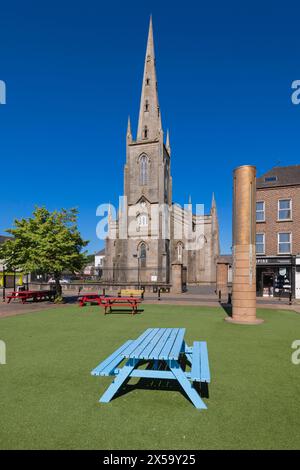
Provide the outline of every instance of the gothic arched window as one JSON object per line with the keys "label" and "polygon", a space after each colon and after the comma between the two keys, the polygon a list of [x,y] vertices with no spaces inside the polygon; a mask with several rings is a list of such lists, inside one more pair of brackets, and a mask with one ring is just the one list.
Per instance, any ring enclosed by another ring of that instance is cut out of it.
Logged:
{"label": "gothic arched window", "polygon": [[139,164],[140,166],[140,184],[143,185],[147,185],[148,181],[148,158],[146,155],[142,155],[140,158]]}
{"label": "gothic arched window", "polygon": [[140,264],[141,268],[145,268],[146,266],[146,249],[146,245],[145,243],[141,243],[139,247],[139,252]]}
{"label": "gothic arched window", "polygon": [[182,262],[183,247],[182,243],[178,243],[177,246],[177,260],[178,262]]}
{"label": "gothic arched window", "polygon": [[144,227],[148,226],[148,218],[147,214],[139,214],[137,218],[137,225],[140,227]]}

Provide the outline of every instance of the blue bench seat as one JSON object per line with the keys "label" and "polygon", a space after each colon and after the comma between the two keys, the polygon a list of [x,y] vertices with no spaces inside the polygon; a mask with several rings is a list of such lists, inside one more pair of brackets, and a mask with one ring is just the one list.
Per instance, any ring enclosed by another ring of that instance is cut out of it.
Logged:
{"label": "blue bench seat", "polygon": [[134,341],[130,340],[129,340],[125,343],[118,349],[106,359],[99,364],[96,368],[92,370],[91,375],[94,376],[107,376],[114,375],[114,372],[118,365],[124,360],[124,356],[122,354],[125,349]]}
{"label": "blue bench seat", "polygon": [[197,382],[203,382],[210,383],[210,373],[208,357],[207,343],[203,341],[199,342],[194,342],[190,356],[191,360],[191,380]]}

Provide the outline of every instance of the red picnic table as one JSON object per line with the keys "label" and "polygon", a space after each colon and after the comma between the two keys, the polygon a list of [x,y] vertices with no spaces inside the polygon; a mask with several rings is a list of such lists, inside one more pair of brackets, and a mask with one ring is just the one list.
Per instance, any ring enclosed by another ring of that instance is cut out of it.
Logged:
{"label": "red picnic table", "polygon": [[117,297],[100,295],[96,293],[87,293],[85,294],[81,294],[78,298],[80,307],[84,306],[88,303],[93,304],[91,303],[96,303],[104,307],[104,314],[108,313],[107,312],[108,308],[110,313],[113,307],[127,307],[131,308],[132,314],[137,313],[138,305],[142,300],[139,298],[128,296]]}
{"label": "red picnic table", "polygon": [[23,304],[27,302],[25,301],[31,300],[35,302],[45,300],[49,300],[53,301],[55,297],[55,291],[46,290],[40,291],[32,291],[26,290],[28,291],[14,291],[6,297],[7,299],[7,303],[10,303],[12,299],[13,300],[20,300]]}

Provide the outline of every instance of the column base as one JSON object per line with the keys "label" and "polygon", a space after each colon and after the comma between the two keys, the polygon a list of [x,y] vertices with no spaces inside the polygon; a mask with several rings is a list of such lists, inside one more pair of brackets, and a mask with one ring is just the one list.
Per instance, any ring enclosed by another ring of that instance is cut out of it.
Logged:
{"label": "column base", "polygon": [[241,319],[234,319],[231,317],[226,317],[224,320],[230,323],[244,325],[258,325],[263,323],[265,321],[262,319],[255,318],[255,319],[250,318],[249,320]]}

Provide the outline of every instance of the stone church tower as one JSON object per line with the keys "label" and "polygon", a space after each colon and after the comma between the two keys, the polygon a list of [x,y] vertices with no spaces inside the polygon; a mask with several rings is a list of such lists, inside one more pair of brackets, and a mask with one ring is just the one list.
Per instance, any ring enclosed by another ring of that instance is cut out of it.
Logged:
{"label": "stone church tower", "polygon": [[[172,204],[172,178],[170,172],[171,149],[168,131],[165,142],[159,105],[152,23],[150,18],[142,87],[137,134],[136,140],[133,139],[130,118],[128,120],[126,140],[126,161],[124,171],[124,207],[120,207],[117,219],[113,221],[109,213],[109,235],[106,241],[105,264],[104,270],[106,281],[126,286],[147,285],[169,285],[172,281],[172,262],[181,263],[186,281],[190,283],[215,283],[215,272],[216,258],[219,253],[219,244],[218,223],[214,198],[209,216],[188,214],[185,210]],[[201,248],[187,251],[185,236],[176,230],[176,223],[181,223],[185,216],[189,217],[194,228],[198,225],[202,227],[202,239]],[[181,234],[177,239],[175,232]]]}

